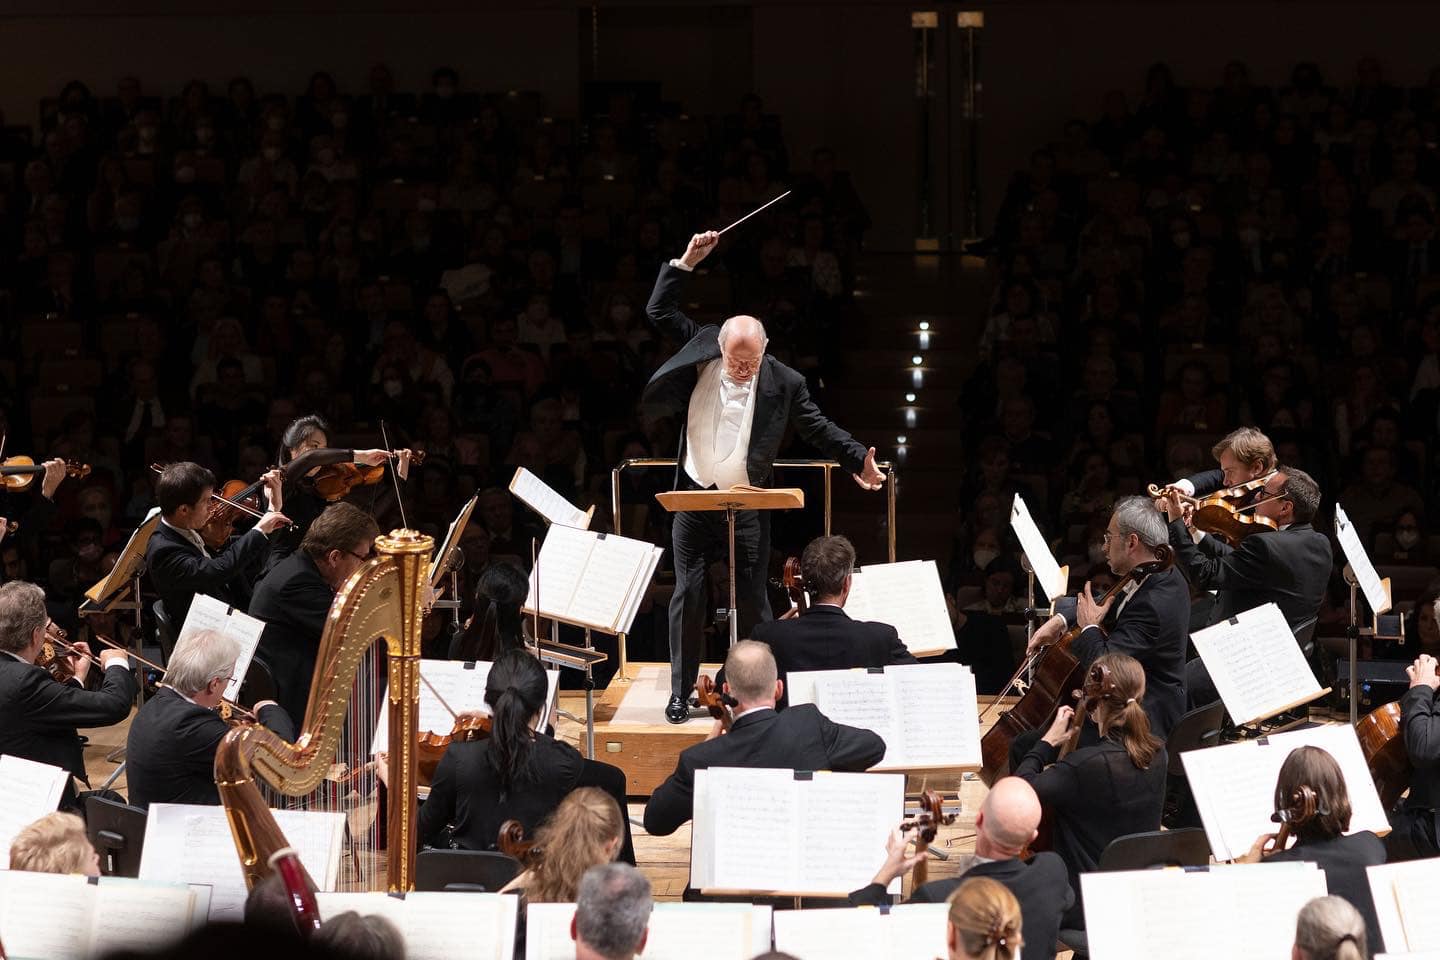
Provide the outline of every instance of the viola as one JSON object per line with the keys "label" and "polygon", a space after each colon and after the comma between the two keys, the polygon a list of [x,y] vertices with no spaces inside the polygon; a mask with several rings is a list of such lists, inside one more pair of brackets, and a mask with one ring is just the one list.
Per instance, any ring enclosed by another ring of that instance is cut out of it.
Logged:
{"label": "viola", "polygon": [[697,701],[700,706],[708,710],[712,717],[721,721],[722,728],[725,732],[729,731],[733,720],[732,709],[737,703],[732,697],[718,690],[710,676],[702,674],[697,678],[695,688]]}
{"label": "viola", "polygon": [[[343,499],[357,486],[374,485],[382,480],[385,474],[386,463],[371,465],[349,463],[338,463],[321,466],[310,478],[313,488],[318,496],[330,503]],[[413,450],[410,456],[410,464],[417,466],[424,464],[425,450]]]}
{"label": "viola", "polygon": [[78,657],[88,659],[95,665],[99,665],[99,660],[86,654],[69,644],[66,631],[52,622],[45,627],[45,636],[36,665],[48,671],[56,682],[66,683],[75,677],[76,673],[73,658]]}
{"label": "viola", "polygon": [[1411,781],[1412,767],[1401,733],[1401,709],[1398,702],[1389,702],[1364,715],[1356,724],[1356,733],[1385,810],[1390,812]]}
{"label": "viola", "polygon": [[[12,456],[0,461],[0,487],[12,491],[22,491],[29,488],[37,475],[42,475],[45,471],[44,465],[36,463],[30,456]],[[72,460],[66,460],[66,476],[72,478],[85,478],[91,473],[91,467],[87,464]]]}
{"label": "viola", "polygon": [[463,713],[456,716],[453,727],[449,733],[441,734],[429,731],[421,732],[417,739],[417,761],[420,783],[426,785],[432,783],[434,774],[450,743],[478,741],[488,738],[492,730],[492,718],[488,715]]}
{"label": "viola", "polygon": [[[935,840],[940,826],[953,824],[958,814],[954,812],[948,813],[944,811],[941,795],[936,790],[926,790],[920,795],[920,811],[915,818],[902,822],[899,827],[902,832],[916,831],[915,846],[917,854],[924,854]],[[928,882],[928,857],[922,859],[914,866],[912,874],[912,891]]]}
{"label": "viola", "polygon": [[1259,504],[1275,498],[1263,495],[1264,487],[1274,472],[1200,498],[1187,495],[1171,486],[1161,487],[1151,484],[1148,488],[1149,495],[1156,499],[1164,499],[1173,491],[1179,494],[1181,501],[1192,506],[1191,521],[1195,528],[1220,538],[1234,548],[1246,537],[1256,533],[1278,531],[1278,524],[1270,518],[1257,515],[1252,512]]}
{"label": "viola", "polygon": [[[1078,657],[1071,652],[1071,646],[1082,630],[1077,624],[1057,640],[1027,657],[1007,684],[985,709],[981,718],[1013,689],[1021,685],[1026,671],[1033,671],[1032,679],[1014,706],[1000,716],[982,738],[982,760],[981,779],[989,786],[1007,770],[1010,747],[1016,737],[1029,730],[1046,728],[1064,697],[1083,687],[1085,675]],[[1173,562],[1173,550],[1163,543],[1155,548],[1156,560],[1135,565],[1108,590],[1100,602],[1102,606],[1110,602],[1130,583],[1149,575],[1169,569]]]}

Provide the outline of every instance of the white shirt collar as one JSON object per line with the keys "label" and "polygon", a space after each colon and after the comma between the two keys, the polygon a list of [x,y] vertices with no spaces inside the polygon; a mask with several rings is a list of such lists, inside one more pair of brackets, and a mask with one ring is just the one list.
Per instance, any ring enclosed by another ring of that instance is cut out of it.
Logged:
{"label": "white shirt collar", "polygon": [[733,715],[732,718],[732,723],[744,716],[766,710],[775,711],[775,706],[757,706]]}

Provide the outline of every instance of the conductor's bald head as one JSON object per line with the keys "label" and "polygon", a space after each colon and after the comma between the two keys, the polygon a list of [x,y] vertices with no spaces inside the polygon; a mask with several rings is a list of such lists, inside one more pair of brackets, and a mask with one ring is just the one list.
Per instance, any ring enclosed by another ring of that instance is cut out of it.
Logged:
{"label": "conductor's bald head", "polygon": [[1025,780],[1012,776],[997,780],[983,801],[977,820],[977,854],[993,859],[1013,859],[1036,835],[1042,812],[1038,797],[1030,784]]}
{"label": "conductor's bald head", "polygon": [[735,315],[723,322],[718,333],[718,340],[726,374],[733,380],[744,383],[754,377],[759,368],[768,340],[763,325],[757,318],[747,315]]}
{"label": "conductor's bald head", "polygon": [[738,642],[730,651],[725,661],[726,690],[740,704],[737,712],[761,706],[773,706],[780,696],[781,688],[777,678],[777,666],[771,650],[767,644],[750,640]]}

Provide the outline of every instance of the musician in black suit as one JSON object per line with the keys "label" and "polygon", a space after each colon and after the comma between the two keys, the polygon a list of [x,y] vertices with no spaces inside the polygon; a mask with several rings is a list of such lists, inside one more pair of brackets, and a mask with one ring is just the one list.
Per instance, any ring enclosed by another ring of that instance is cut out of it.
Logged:
{"label": "musician in black suit", "polygon": [[279,704],[294,721],[303,722],[321,637],[336,592],[374,553],[374,542],[380,533],[373,518],[350,503],[331,504],[310,524],[299,549],[270,570],[256,586],[248,613],[266,623],[256,652],[274,676]]}
{"label": "musician in black suit", "polygon": [[[1027,956],[1035,960],[1053,960],[1062,915],[1073,905],[1074,897],[1063,859],[1049,850],[1021,860],[1022,850],[1037,837],[1043,809],[1033,788],[1019,777],[1004,777],[989,790],[975,819],[975,853],[961,863],[956,876],[925,883],[912,891],[909,903],[944,903],[964,880],[983,875],[1006,885],[1020,902]],[[905,837],[897,828],[887,845],[887,858],[870,885],[850,893],[850,903],[855,906],[890,904],[886,887],[928,854],[907,854]]]}
{"label": "musician in black suit", "polygon": [[[125,720],[138,689],[125,652],[107,648],[98,655],[105,677],[99,691],[87,691],[83,685],[91,667],[89,660],[74,658],[75,681],[60,683],[35,663],[41,652],[49,619],[43,589],[25,581],[13,581],[0,585],[0,753],[65,768],[75,778],[88,785],[78,727],[102,727]],[[73,784],[67,781],[60,804],[68,809],[78,806]],[[88,654],[88,646],[79,641],[74,645]]]}
{"label": "musician in black suit", "polygon": [[[1270,602],[1276,603],[1293,631],[1316,617],[1329,579],[1333,557],[1329,539],[1310,525],[1321,501],[1320,488],[1308,474],[1296,468],[1280,465],[1267,481],[1255,514],[1273,520],[1280,529],[1249,534],[1235,548],[1207,535],[1197,546],[1183,520],[1183,505],[1174,493],[1161,502],[1170,520],[1169,537],[1179,564],[1197,589],[1217,591],[1212,622],[1218,622]],[[1197,657],[1187,668],[1187,694],[1191,708],[1215,702],[1219,698],[1205,665]]]}
{"label": "musician in black suit", "polygon": [[[1436,842],[1440,817],[1440,706],[1435,693],[1440,686],[1436,657],[1422,653],[1407,670],[1411,686],[1400,699],[1401,719],[1400,731],[1411,766],[1410,788],[1407,796],[1390,815],[1392,831],[1385,839],[1389,861],[1404,860],[1440,856],[1440,842]],[[1419,612],[1421,616],[1436,617],[1435,606],[1432,602],[1429,610]]]}
{"label": "musician in black suit", "polygon": [[[157,802],[218,805],[220,800],[214,777],[215,750],[230,728],[217,711],[234,671],[240,651],[238,642],[217,632],[203,629],[190,635],[177,646],[168,662],[163,686],[137,712],[128,734],[126,755],[129,804],[143,808]],[[253,710],[260,722],[289,742],[296,736],[291,720],[273,700],[255,703]]]}
{"label": "musician in black suit", "polygon": [[[762,323],[752,316],[733,316],[722,325],[700,326],[682,312],[679,305],[685,278],[718,244],[717,232],[694,235],[682,257],[662,267],[646,312],[657,331],[684,345],[653,374],[642,395],[648,413],[683,417],[676,475],[677,489],[727,489],[736,485],[768,485],[787,426],[793,424],[801,437],[823,455],[839,461],[864,489],[879,489],[885,478],[875,464],[875,448],[866,449],[824,416],[810,398],[804,376],[765,353],[767,340]],[[727,527],[723,513],[676,513],[672,537],[676,586],[670,605],[671,698],[665,712],[669,722],[682,723],[688,719],[686,700],[698,674],[703,621],[706,611],[705,576],[708,561],[726,551]],[[744,511],[736,517],[736,584],[740,636],[749,636],[755,624],[772,618],[764,580],[769,552],[769,525],[763,511]]]}
{"label": "musician in black suit", "polygon": [[[1139,661],[1146,675],[1145,705],[1154,735],[1164,740],[1186,710],[1185,678],[1190,596],[1185,576],[1173,567],[1139,577],[1103,606],[1093,599],[1089,583],[1079,592],[1073,617],[1055,616],[1036,630],[1030,645],[1031,652],[1060,638],[1069,628],[1082,627],[1070,650],[1086,666],[1105,653],[1124,653]],[[1157,550],[1169,542],[1165,523],[1145,497],[1131,496],[1118,501],[1112,512],[1103,541],[1109,567],[1117,577],[1125,577],[1142,564],[1155,563]]]}
{"label": "musician in black suit", "polygon": [[[518,820],[530,839],[565,797],[577,787],[590,786],[605,790],[624,812],[626,784],[624,772],[613,766],[584,758],[573,746],[538,730],[546,719],[549,689],[545,670],[534,656],[522,650],[511,650],[494,663],[487,678],[485,700],[492,712],[492,734],[484,740],[450,743],[432,778],[431,792],[419,811],[418,834],[421,843],[439,845],[445,842],[447,825],[452,846],[475,850],[496,850],[499,828],[506,820]],[[628,816],[623,818],[623,841],[617,858],[634,864],[634,853]]]}
{"label": "musician in black suit", "polygon": [[[289,522],[284,515],[273,509],[263,515],[248,532],[236,538],[213,556],[198,533],[210,516],[215,479],[211,471],[195,463],[184,460],[165,467],[155,485],[162,517],[147,545],[146,560],[148,573],[164,604],[165,611],[177,633],[183,625],[195,593],[204,593],[244,610],[244,587],[238,583],[248,570],[260,560],[267,547],[269,534]],[[279,504],[280,473],[273,471],[267,475],[266,493],[272,504]]]}
{"label": "musician in black suit", "polygon": [[1272,441],[1259,428],[1243,427],[1233,431],[1214,445],[1211,452],[1220,466],[1176,481],[1172,485],[1183,493],[1201,499],[1220,490],[1238,486],[1271,474],[1276,469],[1277,459]]}
{"label": "musician in black suit", "polygon": [[725,664],[727,679],[723,689],[735,702],[730,730],[723,733],[721,721],[717,719],[708,739],[681,752],[675,771],[651,796],[645,808],[644,827],[650,835],[667,836],[693,817],[695,770],[722,767],[787,768],[798,770],[864,771],[883,759],[886,748],[883,739],[875,732],[833,723],[812,704],[798,705],[777,714],[775,707],[784,687],[777,677],[775,659],[766,645],[748,639],[731,648]]}
{"label": "musician in black suit", "polygon": [[[809,609],[795,618],[756,624],[751,638],[769,645],[776,662],[779,679],[784,683],[789,672],[874,667],[918,662],[902,643],[895,628],[889,624],[852,620],[843,609],[851,588],[855,557],[854,547],[844,536],[819,537],[807,546],[801,557],[801,576],[811,599]],[[788,691],[776,703],[780,711],[788,707]],[[716,683],[723,682],[723,672]]]}

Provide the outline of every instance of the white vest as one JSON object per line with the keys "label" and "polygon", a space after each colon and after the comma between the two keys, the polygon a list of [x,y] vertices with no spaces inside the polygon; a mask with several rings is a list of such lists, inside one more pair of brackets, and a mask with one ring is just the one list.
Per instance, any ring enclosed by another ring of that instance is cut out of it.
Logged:
{"label": "white vest", "polygon": [[736,424],[733,417],[725,424],[724,390],[721,379],[723,360],[717,359],[703,366],[691,396],[688,409],[686,450],[684,467],[687,475],[702,488],[728,489],[734,486],[749,484],[747,463],[759,373],[750,382],[743,409]]}

